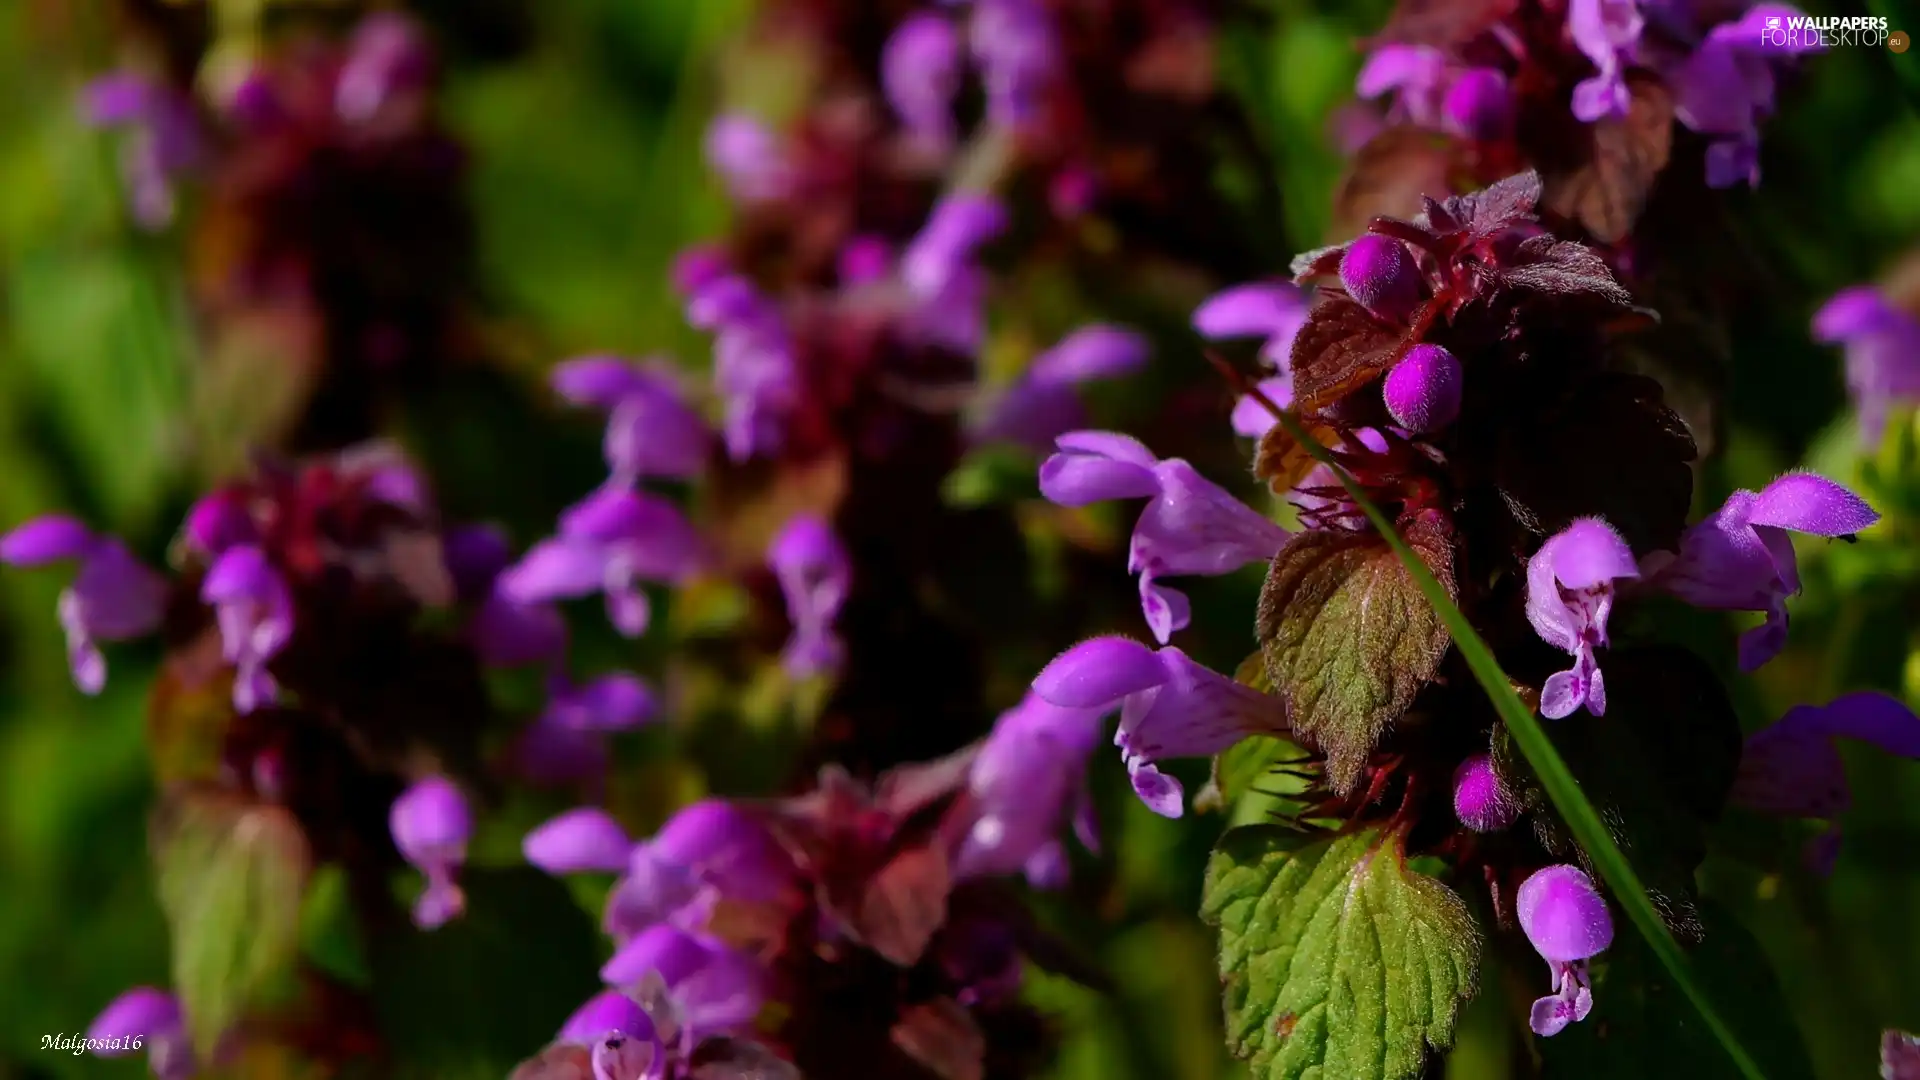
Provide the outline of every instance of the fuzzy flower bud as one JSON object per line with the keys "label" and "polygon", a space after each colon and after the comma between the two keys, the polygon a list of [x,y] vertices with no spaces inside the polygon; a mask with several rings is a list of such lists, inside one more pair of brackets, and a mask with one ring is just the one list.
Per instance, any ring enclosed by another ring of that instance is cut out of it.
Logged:
{"label": "fuzzy flower bud", "polygon": [[1510,826],[1518,815],[1519,808],[1500,780],[1494,768],[1490,754],[1480,752],[1464,760],[1456,770],[1453,780],[1453,803],[1456,815],[1463,825],[1476,832],[1499,832]]}
{"label": "fuzzy flower bud", "polygon": [[1557,1034],[1570,1023],[1583,1020],[1592,1009],[1592,995],[1587,975],[1587,960],[1610,947],[1614,929],[1605,902],[1586,874],[1572,865],[1554,865],[1536,872],[1521,885],[1516,898],[1517,914],[1523,930],[1536,951],[1551,965],[1554,992],[1535,1001],[1529,1022],[1533,1032],[1544,1037]]}
{"label": "fuzzy flower bud", "polygon": [[1342,257],[1339,273],[1342,283],[1353,298],[1375,315],[1390,322],[1402,322],[1421,301],[1422,288],[1419,270],[1404,244],[1390,237],[1368,233],[1354,241]]}
{"label": "fuzzy flower bud", "polygon": [[1443,109],[1450,124],[1467,137],[1480,141],[1489,141],[1503,138],[1511,132],[1514,122],[1514,99],[1506,78],[1499,71],[1486,68],[1474,68],[1460,74],[1448,89],[1444,100]]}
{"label": "fuzzy flower bud", "polygon": [[1383,394],[1388,411],[1398,425],[1413,434],[1430,433],[1445,429],[1459,416],[1462,393],[1462,370],[1458,360],[1443,346],[1422,343],[1413,347],[1384,379]]}

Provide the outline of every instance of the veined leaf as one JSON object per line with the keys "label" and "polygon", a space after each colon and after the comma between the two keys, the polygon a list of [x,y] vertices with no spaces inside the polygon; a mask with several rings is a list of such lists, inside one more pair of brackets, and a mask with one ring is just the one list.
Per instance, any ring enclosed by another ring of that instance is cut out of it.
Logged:
{"label": "veined leaf", "polygon": [[1450,1046],[1459,1007],[1474,992],[1480,937],[1464,902],[1444,885],[1407,867],[1398,837],[1373,830],[1316,840],[1275,826],[1245,826],[1225,833],[1210,862],[1203,894],[1203,918],[1219,928],[1229,1046],[1249,1063],[1257,1080],[1334,1077],[1344,1080],[1402,1080],[1420,1075],[1428,1054]]}

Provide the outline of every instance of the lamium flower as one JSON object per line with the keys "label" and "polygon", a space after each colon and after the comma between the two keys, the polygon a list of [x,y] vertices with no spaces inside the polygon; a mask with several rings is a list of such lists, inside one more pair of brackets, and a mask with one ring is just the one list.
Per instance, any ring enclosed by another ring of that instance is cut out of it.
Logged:
{"label": "lamium flower", "polygon": [[1513,130],[1516,108],[1513,92],[1505,75],[1496,69],[1474,68],[1462,72],[1453,80],[1444,97],[1443,112],[1448,125],[1465,137],[1479,141],[1493,141],[1507,138]]}
{"label": "lamium flower", "polygon": [[1550,966],[1553,992],[1533,1002],[1529,1024],[1536,1034],[1547,1038],[1589,1015],[1593,1002],[1586,961],[1610,947],[1614,929],[1605,902],[1585,873],[1570,865],[1555,865],[1535,872],[1519,888],[1515,902],[1518,919],[1530,943]]}
{"label": "lamium flower", "polygon": [[1920,403],[1920,319],[1892,305],[1881,291],[1871,286],[1858,286],[1840,291],[1822,307],[1813,319],[1813,336],[1821,342],[1844,345],[1846,356],[1846,380],[1857,416],[1861,437],[1867,448],[1877,447],[1883,436],[1888,415],[1895,406]]}
{"label": "lamium flower", "polygon": [[744,902],[767,902],[780,896],[792,878],[793,862],[758,819],[724,800],[710,799],[688,805],[671,818],[654,837],[633,847],[624,875],[608,897],[604,923],[606,932],[621,944],[649,926],[663,922],[685,927],[698,926],[716,901],[723,897]]}
{"label": "lamium flower", "polygon": [[95,126],[127,129],[130,135],[120,150],[120,164],[132,215],[139,225],[153,231],[171,224],[176,212],[175,188],[179,179],[200,167],[206,155],[205,138],[191,100],[172,87],[141,74],[126,72],[99,77],[85,88],[81,110],[86,120]]}
{"label": "lamium flower", "polygon": [[602,733],[630,730],[658,717],[660,709],[656,696],[643,680],[629,673],[613,672],[576,685],[560,675],[550,681],[548,704],[541,721],[569,730]]}
{"label": "lamium flower", "polygon": [[639,581],[680,584],[696,573],[705,562],[705,548],[697,532],[674,504],[658,496],[612,487],[605,487],[562,514],[557,535],[534,546],[515,566],[502,575],[502,589],[516,603],[535,604],[603,592],[610,622],[624,636],[637,637],[644,632],[650,619],[650,606]]}
{"label": "lamium flower", "polygon": [[506,668],[537,664],[554,665],[564,656],[568,638],[566,623],[552,604],[521,604],[506,595],[500,584],[501,575],[512,563],[511,549],[503,533],[489,525],[467,525],[448,528],[442,538],[442,555],[460,602],[478,605],[467,632],[485,665]]}
{"label": "lamium flower", "polygon": [[1786,600],[1800,591],[1796,556],[1787,532],[1792,531],[1831,538],[1852,535],[1874,524],[1880,516],[1857,495],[1825,478],[1800,471],[1783,475],[1760,492],[1736,491],[1721,508],[1683,533],[1677,554],[1661,552],[1648,557],[1641,569],[1650,582],[1695,606],[1711,610],[1766,612],[1766,622],[1740,636],[1740,665],[1743,671],[1757,670],[1784,648],[1788,623]]}
{"label": "lamium flower", "polygon": [[1616,531],[1598,518],[1579,519],[1551,538],[1528,560],[1526,614],[1542,640],[1573,655],[1574,666],[1549,677],[1541,690],[1540,712],[1549,719],[1563,718],[1584,705],[1595,716],[1604,715],[1606,704],[1605,682],[1594,651],[1607,645],[1607,624],[1615,596],[1615,582],[1641,576],[1629,547]]}
{"label": "lamium flower", "polygon": [[935,149],[948,147],[954,139],[953,105],[962,79],[961,37],[951,21],[937,13],[925,12],[910,16],[897,27],[886,44],[881,59],[881,80],[889,103],[906,130]]}
{"label": "lamium flower", "polygon": [[413,921],[423,929],[434,929],[459,916],[464,911],[465,897],[456,880],[457,870],[464,861],[473,826],[467,801],[458,788],[444,778],[430,777],[414,783],[394,801],[390,811],[390,829],[395,845],[403,857],[426,876],[426,886],[413,908]]}
{"label": "lamium flower", "polygon": [[1085,423],[1085,412],[1076,389],[1083,383],[1128,375],[1145,367],[1149,348],[1147,341],[1135,332],[1111,325],[1093,325],[1074,331],[1050,349],[1036,357],[1023,377],[996,400],[973,434],[982,441],[1003,441],[1044,451],[1058,436]]}
{"label": "lamium flower", "polygon": [[955,878],[1003,875],[1022,872],[1037,889],[1064,886],[1069,862],[1058,835],[1069,819],[1083,844],[1092,851],[1098,846],[1085,766],[1102,733],[1103,710],[1060,707],[1031,692],[1018,705],[1002,714],[968,769],[967,788],[972,805],[971,822],[952,859]]}
{"label": "lamium flower", "polygon": [[341,120],[355,124],[370,122],[388,107],[419,93],[430,83],[434,74],[434,55],[414,21],[394,12],[376,12],[363,19],[356,29],[334,87],[334,107]]}
{"label": "lamium flower", "polygon": [[601,970],[602,981],[640,997],[661,1032],[663,1042],[687,1052],[703,1038],[745,1028],[757,1017],[765,996],[764,975],[756,961],[718,942],[663,923],[647,928],[623,944]]}
{"label": "lamium flower", "polygon": [[[1289,357],[1294,337],[1305,322],[1310,304],[1306,291],[1289,282],[1262,282],[1234,286],[1214,295],[1196,309],[1192,321],[1196,332],[1209,339],[1260,337],[1265,339],[1260,356],[1275,372],[1257,382],[1258,391],[1283,410],[1291,405],[1291,375]],[[1234,432],[1243,436],[1259,439],[1277,422],[1269,409],[1250,393],[1237,401],[1231,419]]]}
{"label": "lamium flower", "polygon": [[801,389],[792,343],[780,310],[747,280],[701,254],[675,272],[687,300],[686,317],[690,325],[714,333],[714,388],[724,403],[723,431],[729,455],[735,462],[777,451],[782,441],[784,420],[797,405]]}
{"label": "lamium flower", "polygon": [[742,113],[730,113],[715,117],[708,129],[704,145],[707,162],[720,176],[733,198],[746,203],[774,201],[791,195],[794,181],[792,165],[778,135],[756,118]]}
{"label": "lamium flower", "polygon": [[844,660],[845,645],[833,628],[851,587],[852,567],[848,554],[826,520],[805,514],[792,520],[776,537],[768,551],[768,561],[781,587],[793,631],[781,657],[786,670],[797,680],[836,670]]}
{"label": "lamium flower", "polygon": [[1082,642],[1056,658],[1036,677],[1032,689],[1042,699],[1059,707],[1107,713],[1118,707],[1122,716],[1115,736],[1136,793],[1151,810],[1173,819],[1183,814],[1184,790],[1178,779],[1161,774],[1154,763],[1171,758],[1213,756],[1253,735],[1283,735],[1289,730],[1282,702],[1204,667],[1173,646],[1155,650],[1125,637],[1105,636]]}
{"label": "lamium flower", "polygon": [[971,192],[946,196],[935,206],[926,223],[901,256],[900,267],[902,280],[913,294],[925,300],[941,297],[956,278],[972,267],[975,251],[1007,229],[1008,220],[1005,208],[989,194]]}
{"label": "lamium flower", "polygon": [[1456,769],[1453,780],[1453,804],[1457,819],[1470,830],[1483,833],[1502,831],[1511,825],[1519,815],[1519,805],[1501,782],[1494,768],[1490,753],[1479,753],[1466,758]]}
{"label": "lamium flower", "polygon": [[646,477],[693,479],[704,471],[713,435],[703,417],[689,405],[679,380],[662,363],[638,364],[615,356],[595,355],[570,360],[557,366],[550,377],[555,392],[573,404],[600,409],[610,414],[603,446],[613,485],[627,487]]}
{"label": "lamium flower", "polygon": [[1460,362],[1443,346],[1423,342],[1413,347],[1387,374],[1382,387],[1384,402],[1395,423],[1409,433],[1422,434],[1437,432],[1451,425],[1460,412],[1463,390],[1463,376]]}
{"label": "lamium flower", "polygon": [[248,543],[228,548],[210,565],[201,589],[202,600],[214,607],[225,659],[234,666],[233,706],[242,715],[277,698],[278,687],[266,667],[291,638],[294,625],[294,604],[285,579],[260,547]]}
{"label": "lamium flower", "polygon": [[1596,67],[1596,74],[1578,84],[1573,91],[1572,112],[1576,118],[1588,122],[1626,115],[1631,99],[1623,76],[1646,24],[1636,0],[1570,0],[1567,9],[1567,26],[1574,43]]}
{"label": "lamium flower", "polygon": [[1847,738],[1869,743],[1886,752],[1911,759],[1920,759],[1920,719],[1904,703],[1880,693],[1861,692],[1844,695],[1824,706],[1802,705],[1790,709],[1777,721],[1747,738],[1731,797],[1732,803],[1760,813],[1828,821],[1831,826],[1810,844],[1806,853],[1809,864],[1823,873],[1830,873],[1839,851],[1840,817],[1852,804],[1837,740]]}
{"label": "lamium flower", "polygon": [[1393,93],[1394,99],[1388,110],[1389,118],[1425,127],[1436,127],[1440,124],[1447,83],[1446,57],[1434,47],[1421,45],[1387,44],[1374,51],[1363,66],[1356,79],[1356,92],[1360,98],[1370,101]]}
{"label": "lamium flower", "polygon": [[1041,0],[975,0],[970,29],[970,47],[986,93],[988,119],[1000,126],[1022,126],[1036,117],[1061,64],[1060,50],[1050,16]]}
{"label": "lamium flower", "polygon": [[1763,3],[1752,6],[1737,18],[1711,28],[1700,45],[1678,65],[1665,65],[1663,74],[1674,95],[1674,116],[1685,126],[1711,139],[1706,154],[1706,179],[1710,187],[1726,188],[1743,182],[1756,186],[1759,178],[1758,155],[1760,122],[1774,111],[1776,68],[1803,54],[1821,49],[1818,41],[1796,36],[1789,42],[1765,34],[1768,19],[1798,16],[1800,10],[1784,4]]}
{"label": "lamium flower", "polygon": [[185,1080],[196,1072],[196,1066],[182,1008],[174,995],[152,987],[140,986],[127,991],[110,1003],[93,1021],[86,1034],[91,1054],[103,1057],[117,1057],[136,1052],[128,1043],[137,1037],[147,1055],[150,1072],[160,1080]]}
{"label": "lamium flower", "polygon": [[1395,323],[1404,322],[1422,300],[1423,284],[1419,269],[1405,242],[1387,236],[1367,232],[1347,246],[1340,260],[1339,275],[1342,284],[1355,301],[1383,320]]}
{"label": "lamium flower", "polygon": [[593,871],[618,872],[626,869],[635,845],[621,826],[610,814],[596,808],[583,807],[560,814],[528,833],[523,841],[523,852],[528,862],[550,874],[559,875]]}
{"label": "lamium flower", "polygon": [[0,537],[0,562],[28,568],[71,559],[80,565],[72,584],[60,593],[55,610],[66,639],[70,670],[76,686],[86,694],[99,694],[105,683],[108,667],[97,642],[125,640],[149,635],[158,628],[163,612],[165,580],[139,562],[118,539],[93,533],[82,523],[66,516],[48,516],[35,519]]}
{"label": "lamium flower", "polygon": [[1187,597],[1158,583],[1162,577],[1190,575],[1219,576],[1253,563],[1270,561],[1287,539],[1289,533],[1202,476],[1182,459],[1159,460],[1137,440],[1112,432],[1082,431],[1063,435],[1055,442],[1060,451],[1043,462],[1038,478],[1043,496],[1066,507],[1113,499],[1149,498],[1136,525],[1130,546],[1129,571],[1139,574],[1143,613],[1157,640],[1163,643],[1191,620]]}

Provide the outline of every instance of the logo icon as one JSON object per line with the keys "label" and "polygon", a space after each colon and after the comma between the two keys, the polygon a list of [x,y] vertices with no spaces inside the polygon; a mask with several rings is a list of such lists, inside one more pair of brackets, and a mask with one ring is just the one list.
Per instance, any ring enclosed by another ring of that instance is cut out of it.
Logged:
{"label": "logo icon", "polygon": [[1769,30],[1781,29],[1782,17],[1778,16],[1766,16],[1765,28]]}

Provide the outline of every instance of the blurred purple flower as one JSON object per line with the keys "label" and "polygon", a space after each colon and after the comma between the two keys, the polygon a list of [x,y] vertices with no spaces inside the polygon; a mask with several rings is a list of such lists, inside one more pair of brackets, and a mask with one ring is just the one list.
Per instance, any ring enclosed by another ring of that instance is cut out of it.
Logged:
{"label": "blurred purple flower", "polygon": [[693,327],[714,332],[714,385],[724,404],[724,436],[731,459],[739,461],[778,450],[782,439],[782,421],[798,402],[801,389],[791,342],[779,310],[743,277],[712,267],[696,265],[685,274],[694,286],[687,290],[686,318]]}
{"label": "blurred purple flower", "polygon": [[106,660],[97,643],[132,639],[155,632],[161,622],[166,588],[164,579],[140,563],[117,538],[96,534],[76,519],[55,515],[30,520],[0,538],[0,562],[21,567],[35,567],[58,561],[74,560],[80,564],[72,584],[58,595],[56,614],[65,635],[71,673],[76,686],[86,694],[98,694],[104,686],[107,673]]}
{"label": "blurred purple flower", "polygon": [[1080,643],[1056,658],[1034,680],[1033,691],[1046,702],[1066,708],[1106,713],[1118,707],[1122,714],[1115,738],[1137,794],[1154,812],[1175,819],[1183,814],[1184,792],[1180,781],[1159,772],[1154,763],[1169,758],[1214,756],[1252,735],[1284,735],[1289,729],[1281,701],[1199,665],[1174,646],[1154,650],[1127,638],[1107,635]]}
{"label": "blurred purple flower", "polygon": [[1001,126],[1020,126],[1033,120],[1041,111],[1045,94],[1057,76],[1061,60],[1051,17],[1040,0],[975,0],[970,29],[970,47],[986,91],[988,119]]}
{"label": "blurred purple flower", "polygon": [[127,991],[110,1003],[94,1020],[86,1033],[91,1053],[103,1057],[118,1057],[135,1052],[128,1041],[137,1037],[147,1054],[150,1071],[160,1080],[186,1080],[197,1071],[182,1008],[174,995],[152,987],[140,986]]}
{"label": "blurred purple flower", "polygon": [[852,287],[880,281],[891,273],[893,256],[890,245],[885,238],[871,235],[860,235],[850,239],[843,246],[838,259],[837,271],[842,285]]}
{"label": "blurred purple flower", "polygon": [[1675,119],[1711,139],[1706,156],[1708,186],[1722,189],[1743,182],[1757,186],[1758,176],[1759,123],[1774,111],[1775,70],[1805,52],[1819,51],[1818,41],[1795,39],[1792,47],[1772,45],[1764,32],[1768,18],[1799,16],[1799,10],[1786,4],[1755,4],[1737,19],[1712,27],[1701,44],[1684,61],[1662,72],[1674,95]]}
{"label": "blurred purple flower", "polygon": [[1515,120],[1516,105],[1512,90],[1504,73],[1492,68],[1471,68],[1461,72],[1454,78],[1445,95],[1443,110],[1448,125],[1468,138],[1480,141],[1492,141],[1506,138],[1512,131]]}
{"label": "blurred purple flower", "polygon": [[523,852],[528,862],[550,874],[559,875],[592,871],[619,872],[627,867],[635,845],[620,825],[610,814],[596,808],[582,807],[556,816],[527,834],[523,841]]}
{"label": "blurred purple flower", "polygon": [[765,977],[757,962],[718,942],[663,923],[648,928],[624,943],[601,969],[602,981],[634,992],[653,1019],[665,1045],[685,1056],[703,1039],[749,1027],[759,1013],[765,997]]}
{"label": "blurred purple flower", "polygon": [[413,921],[423,929],[434,929],[459,916],[464,911],[465,897],[456,880],[457,870],[464,861],[473,825],[466,799],[452,783],[440,777],[430,777],[414,783],[395,800],[390,811],[390,828],[395,845],[403,857],[426,876],[426,885],[413,910]]}
{"label": "blurred purple flower", "polygon": [[[1192,319],[1196,332],[1209,339],[1264,337],[1261,358],[1275,369],[1275,373],[1258,382],[1258,390],[1282,409],[1291,406],[1291,374],[1289,362],[1293,339],[1305,321],[1310,301],[1306,291],[1289,282],[1261,282],[1235,286],[1218,293],[1197,308]],[[1277,421],[1258,399],[1248,394],[1237,401],[1231,419],[1235,433],[1258,439]]]}
{"label": "blurred purple flower", "polygon": [[644,477],[695,478],[704,471],[712,435],[704,419],[689,405],[679,379],[663,362],[640,364],[614,356],[598,355],[575,358],[556,366],[550,379],[557,394],[571,403],[609,412],[604,450],[614,486],[630,486]]}
{"label": "blurred purple flower", "polygon": [[1752,672],[1773,658],[1784,647],[1788,623],[1786,600],[1800,591],[1796,557],[1788,531],[1831,537],[1850,536],[1874,524],[1880,516],[1859,497],[1836,483],[1810,473],[1787,473],[1759,492],[1737,490],[1718,511],[1685,531],[1677,554],[1657,553],[1643,561],[1642,570],[1649,582],[1702,609],[1766,612],[1765,622],[1740,636],[1741,670]]}
{"label": "blurred purple flower", "polygon": [[96,78],[83,91],[82,112],[88,122],[100,127],[129,129],[130,136],[120,149],[120,163],[133,218],[142,226],[153,231],[172,223],[176,208],[175,184],[200,166],[205,156],[205,139],[191,99],[172,87],[142,74],[122,72]]}
{"label": "blurred purple flower", "polygon": [[1037,889],[1064,886],[1069,862],[1058,835],[1069,820],[1085,847],[1098,849],[1093,810],[1086,777],[1087,760],[1101,738],[1103,710],[1060,707],[1031,692],[1019,704],[1001,715],[969,768],[967,784],[973,807],[970,824],[953,858],[955,878],[1003,875],[1022,872]]}
{"label": "blurred purple flower", "polygon": [[563,1025],[558,1035],[558,1041],[573,1044],[591,1046],[609,1033],[621,1033],[638,1038],[651,1038],[654,1030],[653,1021],[639,1003],[630,996],[618,990],[609,989],[596,994],[571,1015]]}
{"label": "blurred purple flower", "polygon": [[670,501],[648,494],[606,486],[562,514],[557,535],[534,546],[500,581],[506,597],[519,604],[534,604],[604,592],[610,622],[624,636],[637,637],[645,631],[651,615],[648,600],[637,582],[682,583],[704,564],[705,548],[696,530]]}
{"label": "blurred purple flower", "polygon": [[357,124],[372,120],[390,105],[424,90],[434,77],[434,53],[414,21],[393,11],[371,13],[357,26],[335,84],[334,103],[336,114],[345,122]]}
{"label": "blurred purple flower", "polygon": [[294,627],[294,605],[286,581],[261,548],[250,543],[227,548],[210,566],[201,587],[201,599],[214,607],[225,659],[234,666],[233,704],[241,715],[275,700],[279,689],[266,667],[291,638]]}
{"label": "blurred purple flower", "polygon": [[852,566],[846,551],[826,520],[805,514],[788,523],[775,538],[768,551],[768,561],[784,594],[792,632],[781,658],[786,669],[796,680],[836,671],[844,661],[845,647],[833,627],[847,598],[852,578]]}
{"label": "blurred purple flower", "polygon": [[1893,1029],[1883,1031],[1880,1053],[1882,1080],[1920,1080],[1920,1037]]}
{"label": "blurred purple flower", "polygon": [[1574,43],[1596,67],[1596,74],[1578,84],[1573,92],[1572,111],[1576,118],[1588,122],[1627,115],[1630,98],[1624,79],[1625,68],[1632,63],[1632,51],[1638,43],[1645,24],[1636,0],[1570,0],[1567,10],[1568,31]]}
{"label": "blurred purple flower", "polygon": [[1184,459],[1157,460],[1145,446],[1127,436],[1109,432],[1081,431],[1061,436],[1056,442],[1060,450],[1040,466],[1040,492],[1054,503],[1073,507],[1111,499],[1150,498],[1137,523],[1130,543],[1129,571],[1139,574],[1143,613],[1157,640],[1163,643],[1191,620],[1187,597],[1158,583],[1162,577],[1189,575],[1216,576],[1231,573],[1249,564],[1270,561],[1286,541],[1289,533],[1199,474]]}
{"label": "blurred purple flower", "polygon": [[1920,717],[1900,701],[1880,693],[1860,692],[1841,696],[1824,706],[1802,705],[1788,710],[1779,720],[1747,738],[1730,801],[1756,812],[1829,821],[1831,827],[1808,847],[1807,861],[1822,873],[1830,873],[1838,853],[1841,816],[1852,804],[1837,740],[1844,737],[1870,743],[1890,754],[1920,760]]}
{"label": "blurred purple flower", "polygon": [[724,800],[710,799],[688,805],[671,818],[654,837],[633,847],[625,875],[609,894],[604,920],[605,932],[622,944],[649,926],[663,922],[685,927],[698,925],[714,902],[722,896],[744,902],[764,902],[777,898],[787,886],[793,871],[791,860],[759,820]]}
{"label": "blurred purple flower", "polygon": [[1044,452],[1058,436],[1085,424],[1085,413],[1076,388],[1089,381],[1115,378],[1134,373],[1145,366],[1150,346],[1144,337],[1132,331],[1109,325],[1092,325],[1075,331],[1034,359],[1024,376],[995,400],[973,433],[980,442],[1002,441]]}
{"label": "blurred purple flower", "polygon": [[1447,70],[1445,56],[1438,49],[1422,45],[1388,44],[1375,50],[1363,66],[1356,79],[1356,93],[1363,100],[1374,100],[1390,94],[1396,95],[1389,107],[1389,118],[1425,127],[1440,127],[1442,120],[1447,81]]}
{"label": "blurred purple flower", "polygon": [[949,147],[954,138],[953,106],[962,78],[961,41],[957,30],[947,18],[929,11],[910,16],[895,29],[887,43],[881,58],[881,78],[889,102],[906,130],[935,148]]}
{"label": "blurred purple flower", "polygon": [[1605,683],[1594,650],[1608,646],[1607,622],[1615,599],[1615,581],[1638,579],[1640,573],[1628,544],[1611,527],[1597,518],[1582,518],[1547,540],[1527,563],[1526,615],[1541,639],[1575,657],[1572,668],[1549,676],[1541,691],[1540,712],[1547,719],[1563,719],[1584,705],[1595,717],[1606,713]]}
{"label": "blurred purple flower", "polygon": [[715,118],[708,129],[704,146],[707,162],[720,176],[735,199],[748,203],[773,201],[792,195],[794,181],[793,170],[779,136],[757,118],[741,113],[728,113]]}
{"label": "blurred purple flower", "polygon": [[556,664],[564,653],[568,636],[565,622],[551,604],[521,604],[506,596],[500,587],[500,576],[512,562],[511,549],[505,537],[495,526],[465,525],[446,529],[442,542],[443,557],[460,602],[479,605],[467,632],[483,662],[491,667],[515,667],[532,664]]}
{"label": "blurred purple flower", "polygon": [[1008,225],[1007,211],[994,197],[983,193],[960,193],[945,197],[935,206],[926,223],[904,252],[900,264],[902,279],[912,293],[926,301],[948,295],[948,286],[962,273],[972,267],[976,250],[1002,233]]}
{"label": "blurred purple flower", "polygon": [[1877,448],[1883,436],[1888,415],[1895,405],[1920,403],[1920,320],[1891,304],[1879,290],[1870,286],[1858,286],[1843,290],[1825,304],[1813,319],[1813,334],[1817,341],[1845,346],[1847,384],[1856,410],[1863,443],[1869,448]]}
{"label": "blurred purple flower", "polygon": [[1527,939],[1548,964],[1552,973],[1552,993],[1534,1001],[1530,1019],[1531,1030],[1544,1037],[1555,1035],[1571,1023],[1583,1020],[1591,1011],[1593,999],[1588,976],[1587,961],[1610,946],[1614,929],[1605,903],[1586,874],[1571,865],[1555,865],[1535,872],[1519,888],[1515,901],[1517,915]]}
{"label": "blurred purple flower", "polygon": [[637,676],[621,671],[593,678],[577,686],[558,674],[550,681],[548,705],[539,721],[568,730],[595,733],[626,731],[645,724],[659,715],[659,704],[651,689]]}

